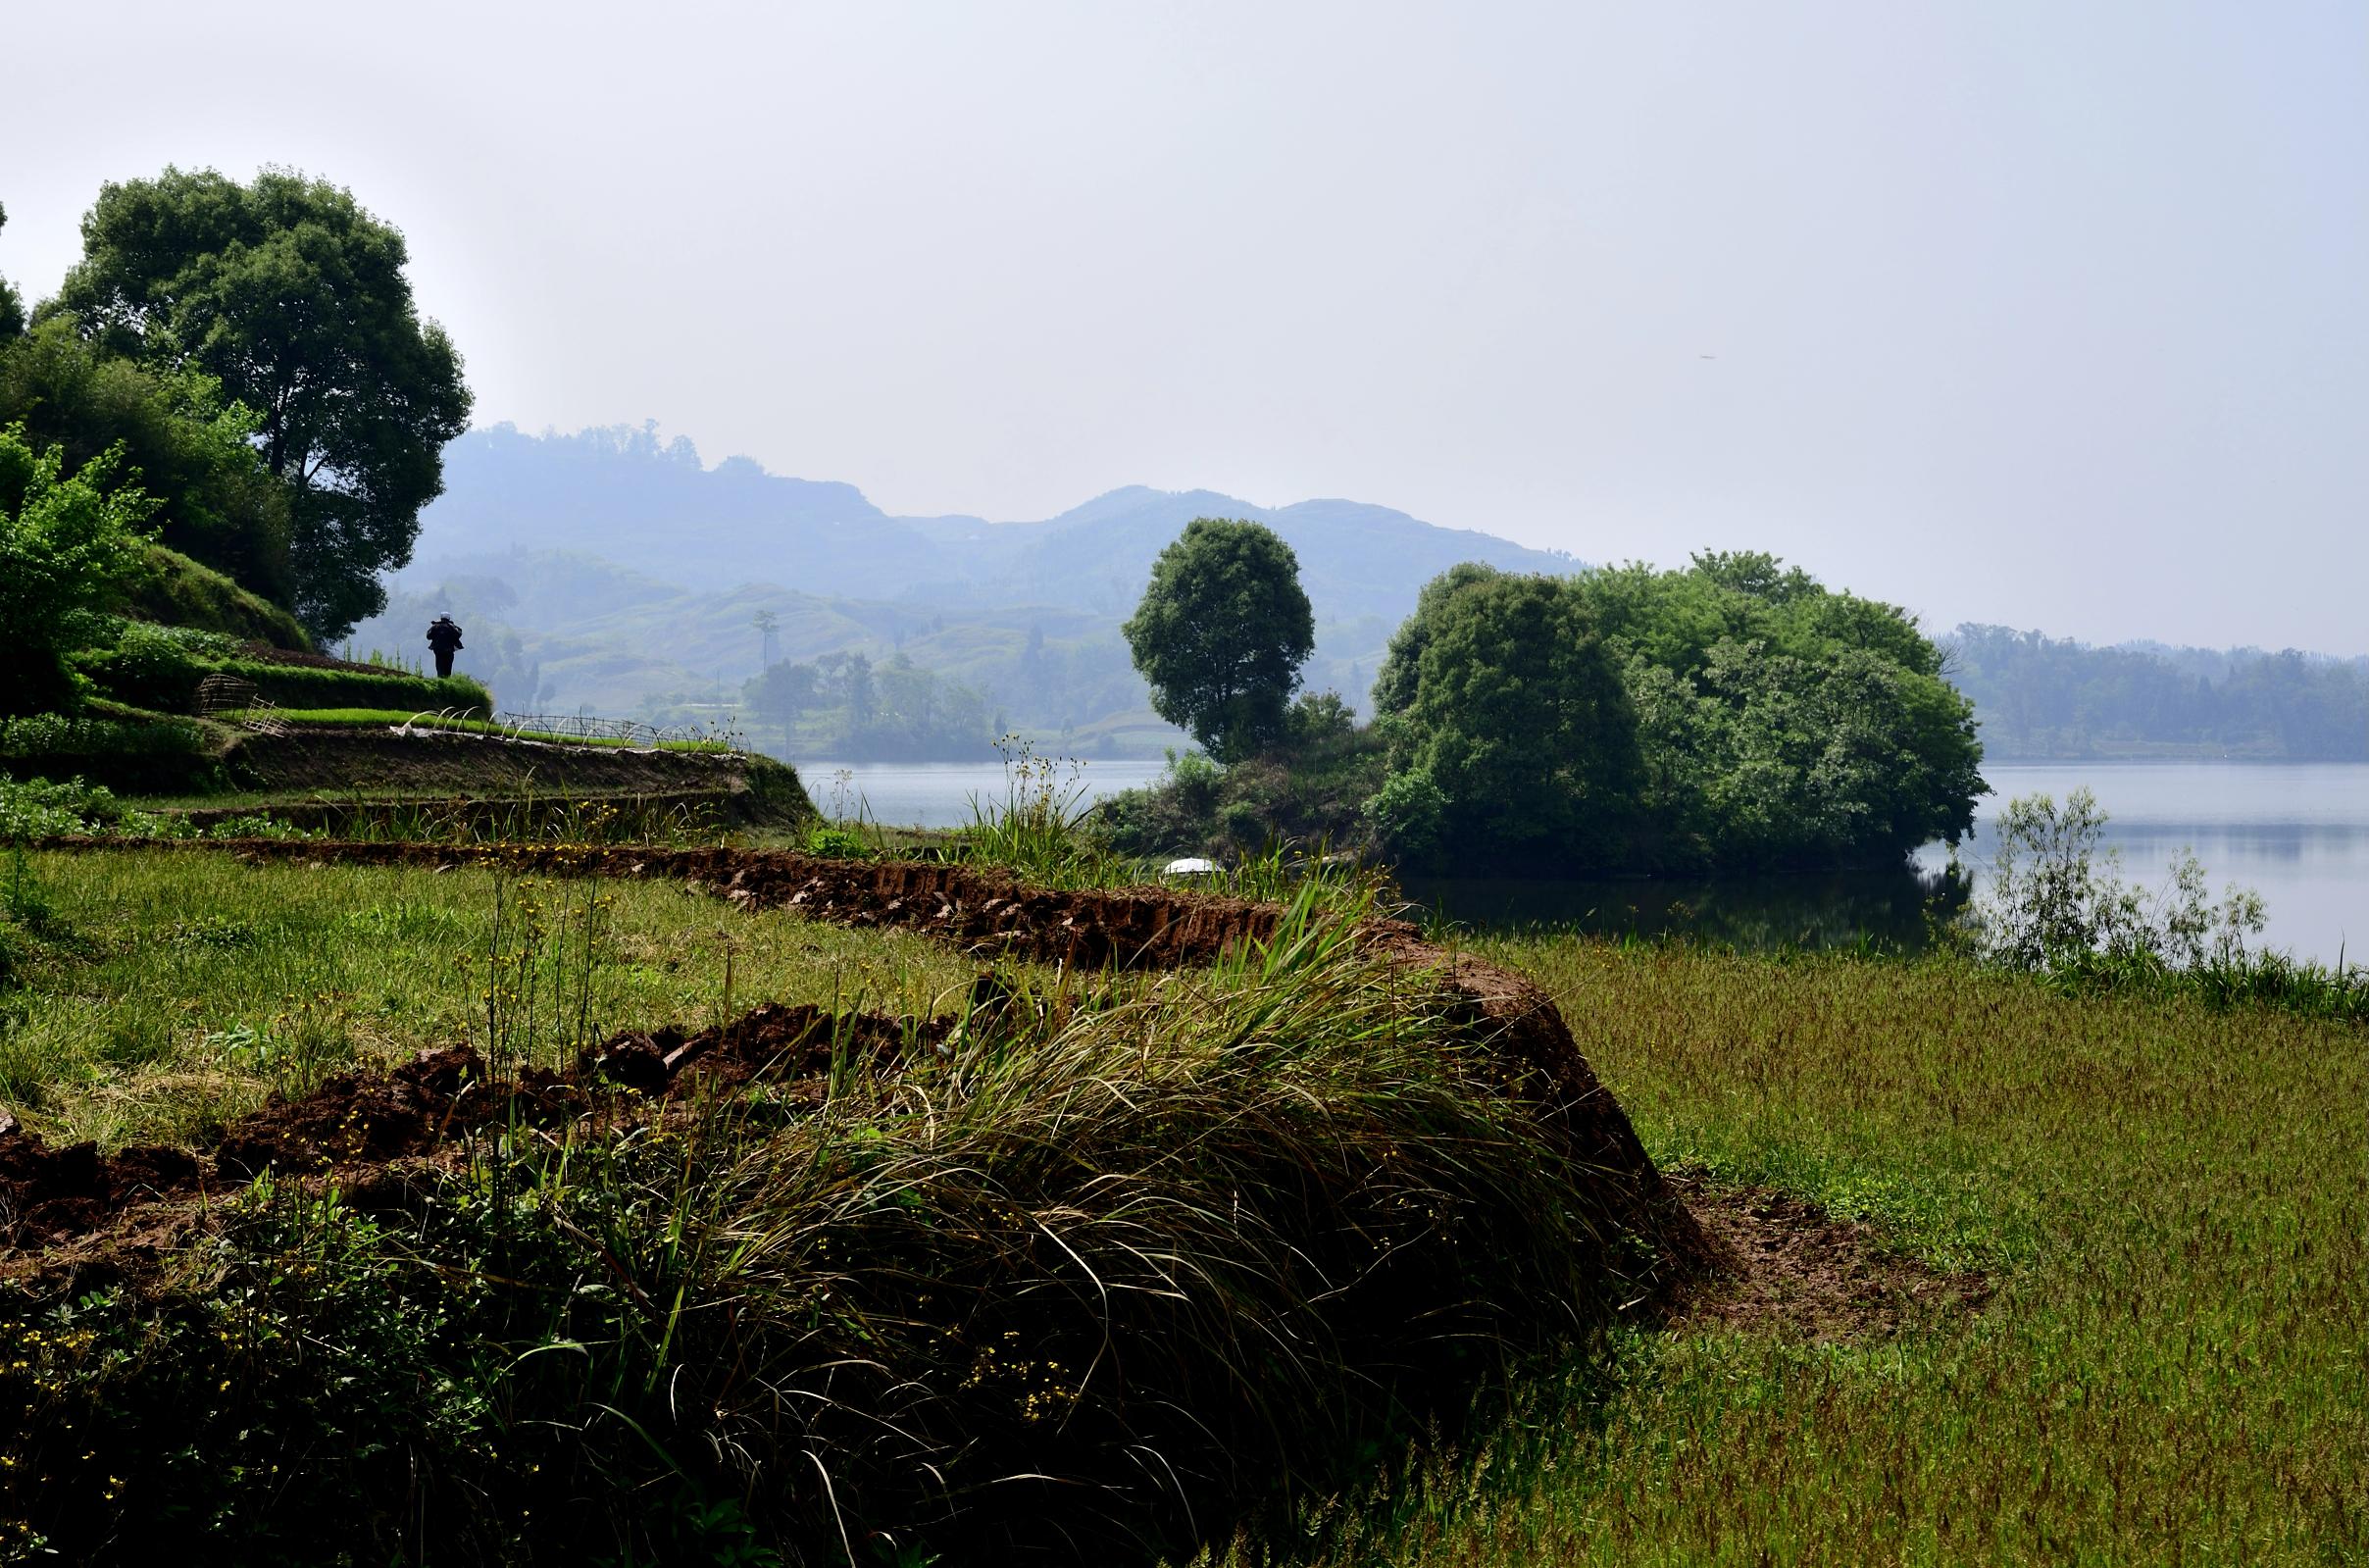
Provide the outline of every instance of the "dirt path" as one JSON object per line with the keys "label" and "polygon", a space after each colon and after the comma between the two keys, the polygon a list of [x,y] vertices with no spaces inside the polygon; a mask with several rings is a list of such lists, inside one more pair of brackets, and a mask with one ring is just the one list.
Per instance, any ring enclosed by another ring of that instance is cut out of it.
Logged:
{"label": "dirt path", "polygon": [[1937,1271],[1890,1248],[1871,1226],[1834,1218],[1818,1206],[1771,1189],[1718,1184],[1697,1172],[1680,1172],[1667,1178],[1720,1256],[1719,1265],[1687,1286],[1670,1304],[1668,1322],[1675,1328],[1723,1328],[1779,1335],[1816,1342],[1880,1338],[1979,1308],[1992,1293],[1991,1282],[1980,1274]]}

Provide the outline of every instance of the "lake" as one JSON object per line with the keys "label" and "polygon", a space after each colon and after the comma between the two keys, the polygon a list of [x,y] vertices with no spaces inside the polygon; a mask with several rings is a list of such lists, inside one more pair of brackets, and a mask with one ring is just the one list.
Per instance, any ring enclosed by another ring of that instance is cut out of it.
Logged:
{"label": "lake", "polygon": [[[1990,850],[1989,822],[2008,798],[2040,791],[2058,797],[2086,784],[2109,817],[2104,838],[2121,850],[2126,881],[2160,886],[2170,860],[2185,848],[2194,851],[2218,891],[2229,883],[2251,886],[2266,899],[2269,921],[2263,942],[2326,961],[2369,959],[2369,764],[2183,763],[1991,764],[1983,771],[1995,792],[1983,800],[1977,838],[1968,857],[1978,874]],[[1938,845],[1923,856],[1929,866],[1941,864]]]}
{"label": "lake", "polygon": [[[2164,884],[2172,857],[2192,848],[2206,869],[2216,895],[2233,883],[2262,893],[2270,920],[2261,941],[2326,962],[2369,960],[2369,765],[2236,763],[2000,763],[1983,770],[1994,792],[1979,801],[1976,834],[1959,855],[1978,891],[1991,850],[1991,821],[2010,798],[2042,791],[2059,798],[2086,784],[2109,817],[2103,840],[2121,855],[2124,880],[2150,888]],[[1941,891],[1947,851],[1937,842],[1896,872],[1785,875],[1717,879],[1545,880],[1407,878],[1406,891],[1427,906],[1475,925],[1567,924],[1597,933],[1654,936],[1686,930],[1747,947],[1847,943],[1865,936],[1912,948],[1925,940],[1925,900]]]}
{"label": "lake", "polygon": [[[1990,851],[1990,822],[2009,797],[2043,791],[2059,796],[2086,783],[2109,816],[2105,841],[2121,851],[2125,879],[2153,887],[2183,847],[2194,850],[2218,889],[2234,882],[2263,894],[2270,918],[2263,940],[2323,961],[2369,958],[2369,764],[2120,763],[1991,764],[1984,771],[1994,791],[1980,802],[1976,837],[1960,854],[1978,885]],[[1938,843],[1895,872],[1708,879],[1558,880],[1408,878],[1408,895],[1454,918],[1484,925],[1546,923],[1650,936],[1683,929],[1745,946],[1823,945],[1869,936],[1910,946],[1924,939],[1923,905],[1946,857]],[[1001,763],[846,764],[824,761],[797,764],[810,792],[827,815],[865,815],[883,824],[951,828],[970,821],[972,799],[1001,802],[1007,785]],[[1166,770],[1160,761],[1101,760],[1081,763],[1075,780],[1085,800],[1151,783]]]}
{"label": "lake", "polygon": [[[1002,804],[1007,796],[1007,770],[1001,761],[958,763],[854,763],[799,760],[795,765],[809,794],[828,818],[862,818],[887,826],[933,828],[966,827],[973,819],[972,802]],[[1166,771],[1165,760],[1104,759],[1058,763],[1055,784],[1079,788],[1081,806],[1109,794],[1150,784]]]}

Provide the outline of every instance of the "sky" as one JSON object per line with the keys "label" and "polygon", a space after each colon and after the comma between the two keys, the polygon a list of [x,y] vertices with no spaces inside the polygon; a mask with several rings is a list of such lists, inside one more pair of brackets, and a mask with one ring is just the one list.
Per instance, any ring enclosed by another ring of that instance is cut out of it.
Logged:
{"label": "sky", "polygon": [[1605,562],[1759,547],[1944,627],[1975,619],[2079,636],[2369,652],[2369,9],[2352,0],[1782,4],[1088,4],[132,6],[88,1],[0,9],[9,64],[0,97],[0,275],[46,296],[78,253],[77,222],[103,181],[180,168],[289,165],[338,181],[409,238],[417,299],[461,345],[481,422],[566,430],[642,420],[787,475],[852,481],[891,513],[1044,518],[1120,484],[1214,488],[1265,505],[1346,496]]}

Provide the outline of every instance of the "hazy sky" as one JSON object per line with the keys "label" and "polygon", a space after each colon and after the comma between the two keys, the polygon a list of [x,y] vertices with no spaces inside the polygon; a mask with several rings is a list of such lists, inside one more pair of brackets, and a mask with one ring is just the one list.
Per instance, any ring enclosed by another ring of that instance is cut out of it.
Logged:
{"label": "hazy sky", "polygon": [[82,1],[1,11],[0,273],[45,296],[77,252],[76,223],[103,180],[208,164],[245,178],[267,161],[331,177],[410,236],[418,296],[465,352],[480,420],[564,428],[654,418],[715,459],[747,452],[778,472],[854,481],[889,511],[1039,518],[1120,483],[1214,487],[1265,504],[1344,495],[1604,560],[1760,546],[1947,624],[1990,619],[2070,634],[2369,651],[2369,8],[2357,0],[2019,4],[1180,5],[119,7]]}

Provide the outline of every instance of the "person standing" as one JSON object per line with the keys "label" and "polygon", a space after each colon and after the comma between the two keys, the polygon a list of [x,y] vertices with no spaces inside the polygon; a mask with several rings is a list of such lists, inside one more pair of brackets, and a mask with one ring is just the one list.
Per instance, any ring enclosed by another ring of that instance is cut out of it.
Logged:
{"label": "person standing", "polygon": [[442,679],[451,677],[455,652],[462,648],[463,630],[446,615],[439,615],[427,631],[427,639],[433,653],[437,678]]}

